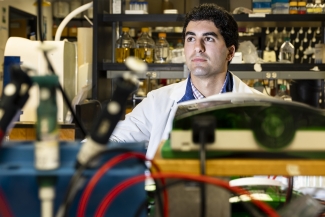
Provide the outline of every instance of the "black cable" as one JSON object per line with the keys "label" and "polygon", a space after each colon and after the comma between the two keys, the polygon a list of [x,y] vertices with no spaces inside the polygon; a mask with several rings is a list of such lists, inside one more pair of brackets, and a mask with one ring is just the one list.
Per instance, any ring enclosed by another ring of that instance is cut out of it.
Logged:
{"label": "black cable", "polygon": [[[69,99],[62,87],[60,83],[58,83],[58,87],[57,87],[60,91],[66,104],[71,112],[72,115],[76,123],[80,129],[85,139],[87,133],[81,122],[75,113],[73,109]],[[42,0],[38,0],[37,12],[38,14],[38,20],[39,34],[40,40],[43,44],[44,38],[43,40],[42,29]],[[55,75],[56,74],[49,59],[47,55],[47,52],[43,50],[43,54],[48,65],[48,67],[51,73]]]}
{"label": "black cable", "polygon": [[293,193],[294,179],[293,177],[289,177],[287,178],[288,180],[288,187],[286,193],[286,199],[285,204],[289,204],[292,198]]}
{"label": "black cable", "polygon": [[325,108],[325,104],[324,100],[325,102],[324,88],[324,79],[322,79],[321,82],[321,95],[322,93],[321,97],[322,96],[321,100],[322,98],[321,102],[322,100],[321,108],[324,109]]}
{"label": "black cable", "polygon": [[[260,213],[259,207],[257,207],[252,203],[247,202],[240,200],[241,203],[245,209],[251,217],[263,217],[265,216]],[[156,188],[155,195],[161,198],[161,192],[171,187],[175,187],[174,186],[185,182],[185,181],[181,179],[179,180],[178,180],[171,182],[168,183],[164,186]],[[145,203],[147,203],[147,200],[145,200],[139,207],[136,213],[135,217],[140,217],[141,212],[144,207],[145,209]],[[231,192],[236,196],[238,196],[238,198],[240,198],[238,194]],[[197,183],[199,183],[200,182],[195,182]],[[161,204],[158,205],[161,206]],[[192,181],[194,182],[196,181]],[[229,189],[228,191],[230,191]]]}
{"label": "black cable", "polygon": [[[158,205],[159,211],[160,212],[162,217],[164,216],[163,206],[162,197],[161,199],[161,194],[157,195],[156,190],[155,193],[158,201]],[[156,188],[161,188],[160,184],[157,182],[155,182]],[[153,180],[155,180],[154,178]]]}
{"label": "black cable", "polygon": [[[59,209],[59,216],[69,217],[68,213],[78,189],[75,188],[80,180],[83,181],[82,179],[82,175],[85,170],[89,168],[92,164],[98,160],[103,156],[109,154],[117,152],[125,153],[130,151],[130,150],[123,148],[116,148],[112,149],[108,149],[101,152],[94,156],[85,164],[80,166],[78,169],[71,178],[62,203]],[[62,211],[62,216],[61,214]]]}
{"label": "black cable", "polygon": [[269,94],[266,88],[266,84],[265,86],[264,80],[262,80],[262,84],[266,93],[266,94],[270,96],[270,92]]}
{"label": "black cable", "polygon": [[[214,116],[197,116],[193,118],[192,123],[192,139],[193,143],[200,145],[200,151],[199,155],[200,159],[200,171],[202,175],[206,175],[206,144],[213,143],[215,140],[215,138],[216,120]],[[200,215],[201,217],[205,217],[206,215],[206,207],[207,209],[206,200],[206,186],[204,182],[203,182],[199,185],[200,189],[201,208]]]}
{"label": "black cable", "polygon": [[143,201],[140,205],[135,214],[135,217],[140,217],[141,213],[142,213],[143,209],[147,208],[148,204],[148,200],[147,199]]}
{"label": "black cable", "polygon": [[[165,216],[164,215],[163,207],[163,203],[162,198],[160,192],[158,195],[157,191],[153,191],[155,192],[155,195],[158,201],[158,205],[159,211],[161,215],[161,217]],[[146,208],[147,208],[148,204],[148,199],[145,199],[140,205],[137,210],[135,214],[135,217],[140,217],[141,214],[143,209]],[[167,187],[160,187],[160,185],[155,181],[157,180],[153,179],[155,183],[156,189],[159,188],[167,189],[165,188]]]}
{"label": "black cable", "polygon": [[[122,148],[118,147],[120,148],[111,148],[103,151],[94,156],[88,161],[83,165],[81,165],[71,178],[62,203],[59,208],[58,214],[55,216],[59,217],[63,216],[65,217],[69,217],[69,211],[74,200],[75,196],[79,189],[76,189],[76,186],[80,186],[78,184],[79,181],[84,181],[82,175],[85,170],[89,168],[102,157],[109,154],[121,152],[122,153],[132,152],[132,150],[126,148]],[[143,162],[145,167],[147,167],[144,160]]]}
{"label": "black cable", "polygon": [[42,0],[38,0],[37,9],[38,23],[39,35],[39,39],[42,43],[44,39],[43,40],[42,29],[42,15],[43,17],[42,12]]}
{"label": "black cable", "polygon": [[[203,130],[201,130],[200,133],[200,172],[201,175],[206,175],[206,150],[205,146],[206,146],[205,138],[205,134]],[[201,202],[200,217],[205,217],[206,215],[206,187],[205,183],[200,183],[200,196]]]}

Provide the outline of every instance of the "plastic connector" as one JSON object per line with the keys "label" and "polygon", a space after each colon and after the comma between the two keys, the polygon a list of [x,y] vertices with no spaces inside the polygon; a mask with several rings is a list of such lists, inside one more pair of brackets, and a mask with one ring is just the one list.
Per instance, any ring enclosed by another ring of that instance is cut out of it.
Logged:
{"label": "plastic connector", "polygon": [[39,186],[39,198],[41,202],[41,217],[53,217],[54,209],[55,190],[55,186],[56,178],[54,177],[40,177],[38,178]]}

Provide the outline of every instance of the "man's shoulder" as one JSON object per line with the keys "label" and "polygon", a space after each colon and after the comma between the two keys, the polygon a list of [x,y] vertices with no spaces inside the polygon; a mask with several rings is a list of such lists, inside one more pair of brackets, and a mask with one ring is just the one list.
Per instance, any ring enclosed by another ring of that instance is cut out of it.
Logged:
{"label": "man's shoulder", "polygon": [[257,90],[253,89],[255,88],[250,87],[246,84],[238,77],[231,72],[230,73],[232,74],[233,80],[233,91],[231,92],[240,93],[250,93],[263,94]]}

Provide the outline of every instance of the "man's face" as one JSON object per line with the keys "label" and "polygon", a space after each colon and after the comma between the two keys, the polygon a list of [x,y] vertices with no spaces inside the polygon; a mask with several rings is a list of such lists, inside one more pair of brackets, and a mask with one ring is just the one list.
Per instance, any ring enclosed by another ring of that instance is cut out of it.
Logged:
{"label": "man's face", "polygon": [[227,69],[228,61],[232,58],[235,51],[234,45],[228,48],[227,49],[224,39],[212,21],[190,21],[186,29],[185,36],[185,40],[184,49],[186,61],[187,66],[193,76],[204,77],[208,77],[220,73],[225,72]]}

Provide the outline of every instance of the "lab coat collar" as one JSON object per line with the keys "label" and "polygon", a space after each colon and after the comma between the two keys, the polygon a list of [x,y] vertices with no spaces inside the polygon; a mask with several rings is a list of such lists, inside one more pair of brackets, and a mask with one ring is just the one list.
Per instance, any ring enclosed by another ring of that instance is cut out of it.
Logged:
{"label": "lab coat collar", "polygon": [[[191,84],[191,80],[190,73],[187,79],[186,85],[186,89],[185,94],[177,103],[177,104],[183,102],[191,100],[194,100],[195,98],[193,94],[193,92]],[[228,71],[227,71],[225,83],[222,90],[221,89],[221,93],[230,92],[232,92],[233,88],[233,79],[232,74]]]}
{"label": "lab coat collar", "polygon": [[190,74],[187,80],[185,95],[176,103],[186,102],[185,101],[196,99],[195,98],[193,94],[192,86],[191,85]]}

